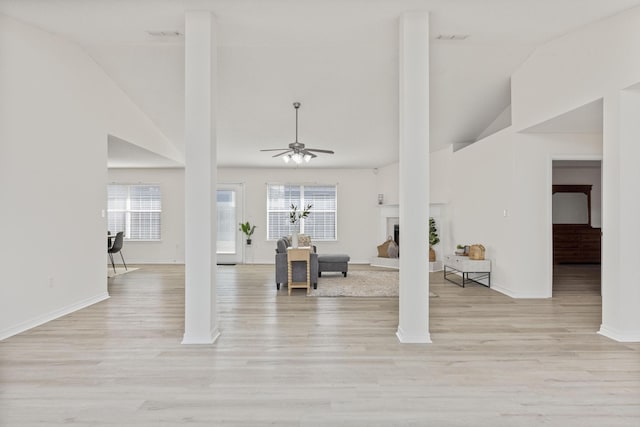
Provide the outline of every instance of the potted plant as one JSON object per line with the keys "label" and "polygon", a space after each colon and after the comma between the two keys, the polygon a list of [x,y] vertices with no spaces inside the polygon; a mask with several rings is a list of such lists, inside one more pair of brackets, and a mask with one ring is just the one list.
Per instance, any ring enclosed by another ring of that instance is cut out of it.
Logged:
{"label": "potted plant", "polygon": [[256,227],[254,224],[252,227],[248,220],[246,223],[239,223],[240,227],[240,229],[239,230],[243,232],[246,236],[246,241],[247,245],[251,245],[252,241],[251,236],[254,232]]}
{"label": "potted plant", "polygon": [[465,251],[465,246],[460,244],[459,243],[456,247],[455,255],[464,255]]}
{"label": "potted plant", "polygon": [[440,242],[439,235],[438,237],[438,232],[434,218],[430,217],[429,220],[429,261],[432,262],[436,261],[436,255],[433,247]]}

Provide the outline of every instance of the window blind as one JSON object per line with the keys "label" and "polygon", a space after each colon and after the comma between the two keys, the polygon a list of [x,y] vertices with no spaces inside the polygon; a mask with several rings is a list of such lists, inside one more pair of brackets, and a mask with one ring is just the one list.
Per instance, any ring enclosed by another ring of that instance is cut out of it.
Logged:
{"label": "window blind", "polygon": [[149,185],[145,184],[135,185],[112,184],[108,186],[108,229],[113,234],[123,230],[126,239],[133,240],[161,240],[161,193],[159,185]]}
{"label": "window blind", "polygon": [[267,239],[273,240],[292,233],[294,226],[290,224],[289,215],[292,203],[297,206],[300,213],[307,204],[313,205],[310,215],[306,219],[301,219],[295,227],[297,232],[310,235],[313,240],[337,240],[337,190],[335,185],[305,185],[283,184],[268,184],[267,197]]}

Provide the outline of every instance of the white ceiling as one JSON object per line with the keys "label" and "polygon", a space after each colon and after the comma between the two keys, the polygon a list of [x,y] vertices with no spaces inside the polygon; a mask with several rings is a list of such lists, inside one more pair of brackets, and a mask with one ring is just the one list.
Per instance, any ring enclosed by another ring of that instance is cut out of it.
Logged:
{"label": "white ceiling", "polygon": [[[148,30],[184,30],[184,10],[210,10],[217,16],[219,40],[218,162],[221,166],[282,167],[284,163],[259,149],[285,147],[295,138],[293,101],[301,101],[299,139],[309,147],[336,150],[334,156],[320,156],[307,167],[379,167],[398,160],[397,18],[403,11],[423,9],[431,12],[431,151],[453,144],[474,140],[510,104],[509,77],[540,44],[587,24],[640,4],[640,0],[221,0],[56,0],[0,0],[0,12],[60,35],[81,45],[180,150],[184,151],[183,128],[184,122],[183,39],[157,40],[146,34]],[[437,40],[439,34],[469,34],[464,41]]]}

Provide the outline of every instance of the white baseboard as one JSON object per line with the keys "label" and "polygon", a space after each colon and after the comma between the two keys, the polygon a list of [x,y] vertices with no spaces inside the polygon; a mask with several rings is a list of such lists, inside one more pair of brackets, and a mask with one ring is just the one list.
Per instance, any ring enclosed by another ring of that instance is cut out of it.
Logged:
{"label": "white baseboard", "polygon": [[109,298],[108,291],[85,299],[53,311],[46,313],[0,331],[0,341],[28,330],[41,325],[50,321],[79,310]]}
{"label": "white baseboard", "polygon": [[376,257],[372,257],[370,264],[372,266],[392,268],[399,269],[399,258],[392,258]]}
{"label": "white baseboard", "polygon": [[417,344],[425,344],[432,343],[429,332],[425,331],[424,333],[414,334],[408,334],[398,327],[396,334],[399,341],[404,344],[408,344],[412,343]]}
{"label": "white baseboard", "polygon": [[601,324],[600,329],[597,334],[599,334],[619,342],[640,342],[640,331],[620,331],[613,328],[606,327]]}
{"label": "white baseboard", "polygon": [[538,294],[526,294],[514,292],[506,288],[502,287],[498,284],[496,284],[492,281],[490,289],[494,290],[512,298],[517,299],[547,299],[552,297],[548,295]]}
{"label": "white baseboard", "polygon": [[[180,265],[185,263],[184,260],[152,260],[136,259],[132,259],[126,258],[127,265],[142,264],[147,264],[151,265],[156,264],[160,265],[163,264],[173,264]],[[122,263],[115,262],[116,268],[119,266],[122,266]],[[107,266],[111,267],[110,261]]]}
{"label": "white baseboard", "polygon": [[215,328],[214,330],[210,331],[207,336],[198,336],[185,333],[183,337],[181,344],[186,345],[202,345],[213,344],[217,340],[220,335],[219,329]]}

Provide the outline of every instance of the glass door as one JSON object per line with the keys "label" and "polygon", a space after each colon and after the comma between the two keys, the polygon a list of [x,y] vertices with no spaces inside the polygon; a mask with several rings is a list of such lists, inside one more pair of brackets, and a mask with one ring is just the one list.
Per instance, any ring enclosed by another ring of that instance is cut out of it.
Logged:
{"label": "glass door", "polygon": [[242,262],[243,255],[242,234],[239,230],[239,224],[243,216],[242,208],[243,204],[243,197],[242,184],[219,184],[217,190],[217,262],[220,264],[234,264]]}

